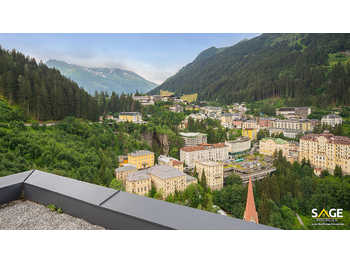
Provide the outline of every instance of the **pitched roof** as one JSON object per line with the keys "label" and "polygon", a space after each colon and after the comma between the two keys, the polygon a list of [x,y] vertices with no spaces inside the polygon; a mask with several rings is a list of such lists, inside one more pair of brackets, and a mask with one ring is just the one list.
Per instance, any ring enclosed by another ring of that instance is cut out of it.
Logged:
{"label": "pitched roof", "polygon": [[244,220],[247,221],[254,222],[258,224],[258,214],[256,210],[254,199],[253,190],[252,184],[251,177],[249,177],[248,190],[247,197],[246,206],[244,214]]}

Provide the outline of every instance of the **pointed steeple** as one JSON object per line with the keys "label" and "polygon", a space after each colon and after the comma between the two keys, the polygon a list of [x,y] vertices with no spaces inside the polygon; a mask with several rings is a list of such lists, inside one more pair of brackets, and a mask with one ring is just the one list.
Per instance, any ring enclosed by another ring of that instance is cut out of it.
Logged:
{"label": "pointed steeple", "polygon": [[244,220],[247,221],[254,222],[258,224],[258,214],[256,210],[254,199],[253,189],[251,177],[249,177],[248,189],[247,196],[246,206],[244,214]]}

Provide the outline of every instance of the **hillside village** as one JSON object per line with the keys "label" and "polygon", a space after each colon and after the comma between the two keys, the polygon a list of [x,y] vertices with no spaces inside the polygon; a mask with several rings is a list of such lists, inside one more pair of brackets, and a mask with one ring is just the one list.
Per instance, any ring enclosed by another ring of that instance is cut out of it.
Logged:
{"label": "hillside village", "polygon": [[[121,181],[127,192],[148,196],[153,187],[158,194],[157,198],[166,199],[170,196],[183,191],[192,184],[204,183],[212,191],[224,189],[225,179],[234,173],[239,176],[242,182],[251,184],[255,181],[260,180],[274,173],[277,169],[273,164],[279,153],[290,163],[299,162],[309,162],[313,168],[315,176],[321,176],[326,170],[329,174],[340,169],[343,175],[350,174],[350,137],[333,135],[329,130],[334,129],[342,125],[342,117],[334,113],[322,116],[321,120],[308,118],[312,112],[311,107],[284,107],[276,108],[274,116],[255,116],[249,113],[249,109],[245,103],[237,103],[225,106],[212,106],[205,102],[188,101],[183,98],[196,98],[196,96],[189,96],[175,97],[172,92],[161,91],[160,95],[143,95],[133,96],[134,100],[140,102],[143,107],[161,105],[162,109],[178,113],[184,113],[184,118],[178,126],[178,135],[183,141],[183,146],[179,150],[179,156],[168,156],[162,155],[156,156],[154,152],[142,149],[119,157],[119,167],[115,171],[115,178]],[[199,130],[189,132],[188,128],[191,123],[203,121],[209,119],[218,121],[228,135],[233,130],[235,137],[215,143],[207,143],[208,135]],[[110,115],[101,116],[99,121],[129,122],[141,125],[146,124],[140,112],[120,112],[117,117]],[[322,132],[314,133],[322,127]]]}

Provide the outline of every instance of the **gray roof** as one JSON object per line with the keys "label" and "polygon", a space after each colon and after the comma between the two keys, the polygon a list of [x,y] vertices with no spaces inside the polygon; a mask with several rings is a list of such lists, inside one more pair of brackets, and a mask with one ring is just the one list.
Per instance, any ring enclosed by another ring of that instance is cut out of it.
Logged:
{"label": "gray roof", "polygon": [[153,152],[146,150],[140,150],[138,151],[134,151],[136,152],[129,153],[129,155],[134,156],[139,156],[151,154],[155,154]]}
{"label": "gray roof", "polygon": [[115,172],[121,172],[128,171],[137,170],[137,168],[133,165],[126,165],[122,167],[120,167],[115,169]]}
{"label": "gray roof", "polygon": [[176,168],[166,165],[157,165],[147,169],[149,173],[160,178],[165,179],[181,176],[185,176],[187,175]]}
{"label": "gray roof", "polygon": [[136,172],[132,173],[129,175],[128,175],[127,179],[128,181],[132,181],[145,180],[150,178],[150,177],[147,170],[149,169],[144,169],[146,170],[140,170]]}

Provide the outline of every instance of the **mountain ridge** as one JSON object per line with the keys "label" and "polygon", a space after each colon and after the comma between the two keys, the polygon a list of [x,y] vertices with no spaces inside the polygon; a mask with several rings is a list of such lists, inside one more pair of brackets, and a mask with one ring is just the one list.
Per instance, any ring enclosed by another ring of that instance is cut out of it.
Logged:
{"label": "mountain ridge", "polygon": [[226,104],[239,101],[255,101],[275,97],[289,98],[296,105],[350,104],[350,55],[350,34],[263,34],[248,40],[242,41],[232,46],[219,49],[212,47],[201,52],[194,60],[149,93],[157,94],[160,89],[173,92],[179,96],[183,94],[198,93],[200,100],[206,100],[219,101]]}
{"label": "mountain ridge", "polygon": [[139,92],[145,93],[156,87],[157,84],[147,80],[133,71],[118,68],[100,67],[89,67],[68,63],[62,60],[50,59],[45,64],[51,68],[54,68],[60,71],[65,76],[78,83],[80,87],[84,88],[88,93],[92,94],[97,91],[99,92],[103,91],[110,94],[114,92],[119,95],[123,93],[127,94]]}

